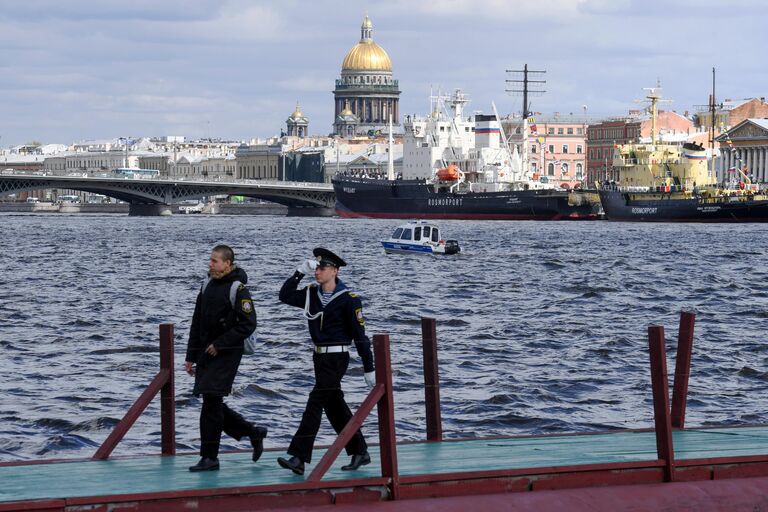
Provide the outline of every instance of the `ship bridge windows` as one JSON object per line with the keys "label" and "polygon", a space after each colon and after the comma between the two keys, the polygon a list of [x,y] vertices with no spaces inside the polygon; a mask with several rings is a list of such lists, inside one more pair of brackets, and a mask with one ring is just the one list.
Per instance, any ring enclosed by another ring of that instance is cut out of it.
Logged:
{"label": "ship bridge windows", "polygon": [[392,238],[395,239],[399,239],[401,236],[403,229],[404,228],[399,227],[397,228],[396,228],[392,235]]}
{"label": "ship bridge windows", "polygon": [[432,242],[439,242],[439,232],[437,228],[433,228],[432,232],[431,237]]}
{"label": "ship bridge windows", "polygon": [[410,228],[404,228],[399,238],[403,240],[412,240],[412,229]]}
{"label": "ship bridge windows", "polygon": [[431,227],[427,226],[423,227],[423,238],[425,239],[429,239],[430,235]]}
{"label": "ship bridge windows", "polygon": [[422,229],[419,225],[419,227],[414,228],[414,240],[418,241],[421,240],[421,233]]}

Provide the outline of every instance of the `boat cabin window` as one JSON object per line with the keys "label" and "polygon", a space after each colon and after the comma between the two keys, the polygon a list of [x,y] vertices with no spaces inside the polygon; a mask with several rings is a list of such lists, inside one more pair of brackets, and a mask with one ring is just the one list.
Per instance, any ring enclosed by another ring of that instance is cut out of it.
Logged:
{"label": "boat cabin window", "polygon": [[391,238],[395,239],[399,239],[402,233],[403,229],[404,228],[399,227],[395,229],[395,230],[393,233]]}
{"label": "boat cabin window", "polygon": [[423,227],[423,238],[428,240],[430,237],[430,232],[431,228],[432,227],[427,226]]}
{"label": "boat cabin window", "polygon": [[422,228],[419,226],[414,229],[414,240],[419,241],[421,240],[421,234]]}
{"label": "boat cabin window", "polygon": [[434,228],[432,231],[431,240],[434,242],[439,242],[439,232],[437,228]]}
{"label": "boat cabin window", "polygon": [[412,232],[411,228],[404,228],[402,232],[400,239],[407,240],[411,240]]}

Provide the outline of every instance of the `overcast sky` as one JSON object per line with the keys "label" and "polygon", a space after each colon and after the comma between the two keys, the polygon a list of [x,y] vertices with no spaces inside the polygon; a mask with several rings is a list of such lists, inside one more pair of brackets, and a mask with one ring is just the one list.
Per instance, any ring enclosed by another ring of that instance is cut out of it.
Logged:
{"label": "overcast sky", "polygon": [[401,113],[427,114],[430,88],[462,88],[471,98],[469,110],[490,111],[494,100],[501,115],[521,109],[521,98],[505,94],[506,69],[546,69],[546,94],[531,99],[533,111],[585,114],[591,118],[620,115],[637,106],[644,89],[660,81],[671,108],[680,113],[707,102],[711,87],[711,68],[717,67],[717,99],[767,96],[768,1],[762,0],[421,0],[354,1],[236,0],[0,0],[0,147],[37,140],[46,143],[66,143],[95,138],[177,135],[243,140],[279,134],[298,99],[310,123],[310,134],[324,135],[332,131],[334,79],[338,78],[345,53],[359,40],[361,19],[367,13],[374,23],[374,40],[388,52],[401,90]]}

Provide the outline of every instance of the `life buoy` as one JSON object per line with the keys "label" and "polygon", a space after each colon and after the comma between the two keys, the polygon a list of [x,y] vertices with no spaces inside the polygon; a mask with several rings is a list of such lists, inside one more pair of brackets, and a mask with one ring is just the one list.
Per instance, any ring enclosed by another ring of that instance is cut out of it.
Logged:
{"label": "life buoy", "polygon": [[445,240],[439,240],[438,244],[441,245],[445,245]]}

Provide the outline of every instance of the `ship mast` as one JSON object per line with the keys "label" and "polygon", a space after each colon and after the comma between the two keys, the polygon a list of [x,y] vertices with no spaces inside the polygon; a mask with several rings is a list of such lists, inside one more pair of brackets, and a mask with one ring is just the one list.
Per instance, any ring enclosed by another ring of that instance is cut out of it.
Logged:
{"label": "ship mast", "polygon": [[716,112],[715,80],[716,72],[714,67],[712,69],[712,93],[710,97],[710,110],[711,120],[709,144],[710,142],[710,157],[707,168],[708,168],[708,174],[711,179],[714,173],[715,143],[715,134]]}
{"label": "ship mast", "polygon": [[529,110],[528,95],[540,95],[547,91],[537,88],[542,86],[547,82],[544,80],[535,80],[529,79],[529,73],[535,77],[540,77],[547,72],[544,70],[537,71],[529,70],[527,64],[525,64],[523,70],[505,70],[509,73],[514,73],[516,78],[522,77],[522,79],[507,79],[506,83],[522,84],[522,89],[507,89],[506,92],[516,95],[522,94],[523,98],[523,104],[522,115],[523,119],[522,150],[521,161],[523,175],[528,175],[528,163],[527,165],[528,151],[527,145],[528,139],[528,119],[532,113]]}

